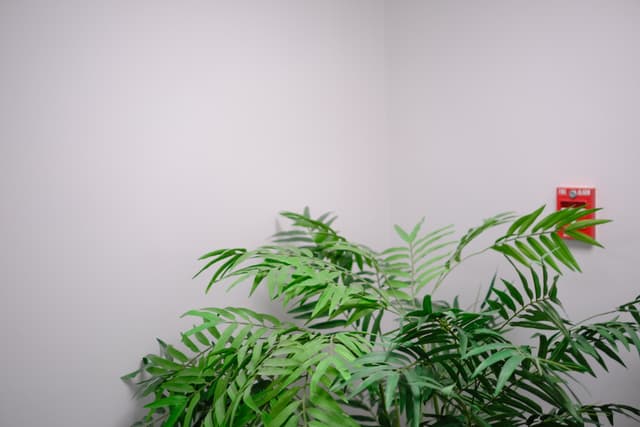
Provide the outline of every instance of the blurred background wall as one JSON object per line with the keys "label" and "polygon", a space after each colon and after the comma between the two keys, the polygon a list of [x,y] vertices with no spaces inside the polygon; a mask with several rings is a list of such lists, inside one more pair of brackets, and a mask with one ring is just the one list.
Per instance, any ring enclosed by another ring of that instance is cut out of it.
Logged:
{"label": "blurred background wall", "polygon": [[[263,296],[247,301],[244,290],[203,296],[204,280],[189,280],[199,265],[194,259],[213,247],[261,245],[275,231],[277,212],[310,206],[315,214],[330,210],[339,214],[338,228],[353,239],[380,248],[392,242],[391,224],[411,225],[425,214],[429,227],[456,223],[460,232],[489,215],[506,210],[526,211],[551,201],[557,184],[593,185],[599,189],[599,203],[616,222],[598,230],[607,251],[577,249],[585,274],[567,276],[561,291],[572,317],[603,310],[638,294],[635,274],[640,230],[631,212],[638,208],[638,150],[633,146],[640,136],[640,3],[633,1],[310,1],[24,1],[0,3],[0,340],[0,426],[128,426],[138,413],[129,389],[117,377],[135,368],[140,356],[156,349],[155,336],[171,341],[185,325],[177,316],[194,306],[247,304],[260,310],[276,310]],[[591,387],[593,400],[620,400],[639,405],[640,365],[630,357],[630,371],[618,370]],[[498,266],[498,259],[477,261],[456,273],[442,297],[460,293],[469,303]]]}
{"label": "blurred background wall", "polygon": [[[568,274],[561,280],[560,295],[571,318],[579,320],[598,312],[608,310],[639,295],[636,264],[640,262],[640,230],[635,213],[640,207],[640,147],[640,1],[520,1],[502,0],[480,1],[402,1],[387,2],[387,53],[392,157],[391,201],[393,221],[409,225],[424,215],[433,227],[454,223],[460,232],[497,213],[507,211],[529,212],[545,203],[555,210],[555,187],[569,185],[595,186],[598,205],[605,208],[601,215],[615,221],[598,229],[598,237],[606,247],[605,251],[573,245],[584,274]],[[620,401],[640,406],[640,364],[636,352],[628,354],[628,369],[617,369],[595,381],[585,378],[585,401]],[[486,286],[500,264],[494,255],[476,258],[451,275],[439,298],[459,294],[468,305],[476,300],[478,286]],[[633,426],[636,422],[619,423],[615,426]],[[497,270],[512,278],[508,269]]]}
{"label": "blurred background wall", "polygon": [[205,282],[189,280],[200,264],[195,259],[212,248],[261,245],[275,231],[277,212],[310,206],[317,215],[329,209],[341,215],[340,229],[368,244],[378,244],[389,234],[389,166],[386,141],[383,2],[366,1],[61,1],[5,1],[0,4],[0,97],[1,279],[0,426],[125,426],[133,422],[136,403],[119,376],[135,368],[140,356],[157,349],[155,336],[171,341],[188,325],[177,318],[191,307],[250,304],[261,310],[271,309],[264,298],[246,301],[247,291],[203,296]]}

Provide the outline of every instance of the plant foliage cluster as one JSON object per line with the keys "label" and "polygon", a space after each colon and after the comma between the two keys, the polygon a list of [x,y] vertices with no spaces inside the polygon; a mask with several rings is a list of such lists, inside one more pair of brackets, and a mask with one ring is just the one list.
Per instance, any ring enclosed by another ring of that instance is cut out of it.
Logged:
{"label": "plant foliage cluster", "polygon": [[[571,208],[545,215],[542,207],[526,215],[501,214],[488,219],[456,239],[451,226],[425,232],[423,220],[409,230],[394,226],[402,244],[379,253],[346,239],[331,226],[336,217],[326,214],[314,219],[309,212],[281,214],[293,223],[290,229],[277,233],[272,244],[252,250],[237,248],[215,250],[202,256],[204,265],[198,274],[211,274],[207,289],[221,282],[250,287],[250,292],[265,286],[272,299],[281,301],[293,322],[282,321],[273,316],[238,307],[209,307],[187,312],[195,326],[181,334],[181,342],[172,346],[160,340],[160,353],[144,356],[139,370],[122,378],[136,381],[137,395],[151,399],[147,416],[135,425],[227,427],[238,426],[292,427],[425,426],[575,426],[611,424],[620,416],[639,417],[639,409],[621,404],[583,404],[574,392],[576,374],[596,375],[598,365],[606,370],[610,364],[624,365],[623,351],[640,351],[640,297],[609,312],[577,322],[567,319],[558,296],[558,279],[564,271],[581,271],[567,244],[558,235],[559,230],[589,245],[601,245],[580,231],[585,226],[603,224],[608,220],[580,220],[594,210]],[[471,309],[462,309],[457,302],[436,301],[432,296],[452,271],[467,258],[490,251],[503,255],[513,268],[512,278],[493,277],[485,297]],[[491,246],[466,254],[479,235],[496,230],[503,230]],[[529,337],[525,344],[517,344],[511,337]],[[393,328],[383,327],[393,321]]]}

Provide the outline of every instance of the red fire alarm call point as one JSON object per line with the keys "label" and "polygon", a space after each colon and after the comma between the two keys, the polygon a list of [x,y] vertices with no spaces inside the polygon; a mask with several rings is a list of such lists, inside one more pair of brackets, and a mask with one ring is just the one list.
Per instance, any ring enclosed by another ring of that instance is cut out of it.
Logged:
{"label": "red fire alarm call point", "polygon": [[[587,209],[595,208],[595,201],[596,189],[591,187],[558,187],[556,192],[557,210],[569,207],[583,207]],[[581,232],[595,239],[595,225],[578,230]],[[593,213],[580,218],[582,220],[591,219],[595,219],[595,213]],[[560,230],[558,234],[563,238],[571,238],[567,236]]]}

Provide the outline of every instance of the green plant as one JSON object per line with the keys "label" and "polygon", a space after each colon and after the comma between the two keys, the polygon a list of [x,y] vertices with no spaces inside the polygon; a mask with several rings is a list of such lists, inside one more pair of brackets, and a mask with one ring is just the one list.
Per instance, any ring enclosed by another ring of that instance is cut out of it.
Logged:
{"label": "green plant", "polygon": [[[592,211],[574,207],[544,216],[542,207],[526,215],[499,214],[454,240],[451,226],[424,233],[422,220],[410,231],[394,226],[403,244],[380,253],[347,240],[330,226],[335,218],[325,214],[314,220],[306,209],[303,214],[286,212],[281,215],[292,221],[292,229],[277,233],[272,244],[249,251],[241,248],[215,250],[201,257],[205,264],[198,274],[212,272],[206,291],[219,282],[250,285],[250,293],[265,285],[271,298],[280,300],[294,322],[288,322],[244,308],[209,307],[185,313],[198,323],[183,333],[179,347],[160,341],[160,354],[144,356],[139,370],[122,378],[136,379],[138,396],[149,396],[148,415],[135,425],[228,427],[233,426],[293,427],[298,426],[580,426],[614,422],[614,415],[640,417],[640,410],[620,404],[582,404],[573,391],[575,374],[596,375],[595,364],[607,369],[609,362],[625,365],[620,352],[634,348],[640,352],[640,297],[600,316],[608,319],[594,322],[597,316],[575,323],[563,316],[556,283],[563,270],[580,271],[570,249],[557,233],[559,229],[584,244],[601,245],[579,231],[586,225],[604,224],[608,220],[579,220]],[[490,251],[502,254],[510,262],[515,280],[493,277],[485,297],[472,309],[462,309],[456,299],[451,303],[433,300],[433,295],[456,267],[467,258]],[[466,255],[477,237],[501,225],[506,229],[489,247]],[[512,337],[526,340],[518,345]]]}

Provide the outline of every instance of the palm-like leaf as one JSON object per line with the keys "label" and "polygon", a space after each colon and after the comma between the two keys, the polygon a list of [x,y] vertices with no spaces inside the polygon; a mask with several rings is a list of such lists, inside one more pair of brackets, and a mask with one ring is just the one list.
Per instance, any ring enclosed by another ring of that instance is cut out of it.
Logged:
{"label": "palm-like leaf", "polygon": [[[451,226],[424,232],[424,219],[409,230],[394,226],[402,244],[379,253],[346,239],[331,226],[336,218],[328,213],[314,219],[306,208],[302,214],[287,212],[282,214],[293,226],[274,235],[274,243],[250,251],[242,248],[220,249],[203,255],[204,266],[197,275],[210,273],[207,291],[223,281],[232,286],[248,284],[250,294],[262,285],[298,322],[290,323],[243,308],[209,307],[184,313],[197,323],[183,333],[179,346],[160,341],[160,353],[144,356],[139,370],[122,378],[137,379],[138,395],[152,397],[147,416],[137,425],[228,427],[253,426],[279,427],[316,426],[570,426],[613,424],[615,416],[640,417],[638,409],[615,403],[596,405],[582,404],[572,391],[575,374],[595,375],[594,362],[606,370],[612,362],[624,365],[623,352],[635,350],[640,354],[640,297],[609,312],[578,323],[564,317],[557,291],[560,274],[581,269],[559,232],[590,245],[601,245],[578,231],[585,226],[605,224],[608,220],[580,220],[595,210],[572,208],[544,215],[544,206],[520,217],[509,213],[493,216],[454,240]],[[515,279],[495,276],[477,310],[462,310],[459,304],[433,300],[433,295],[454,268],[467,259],[490,251],[504,255],[512,266]],[[480,236],[507,224],[506,230],[489,247],[472,249]],[[509,337],[514,329],[531,336],[526,344],[514,344]],[[384,318],[397,320],[395,329],[384,330]]]}

